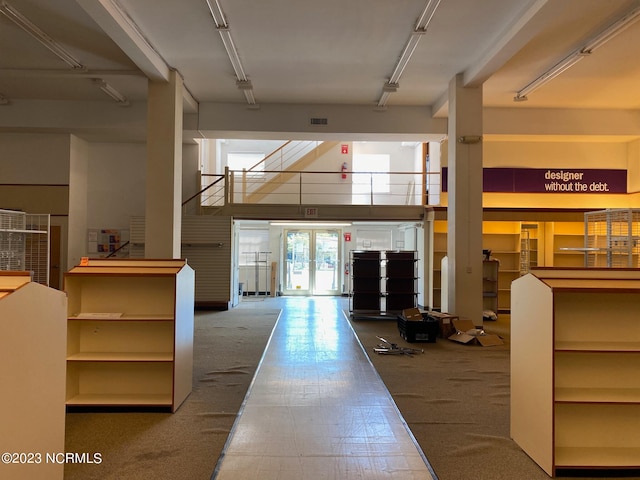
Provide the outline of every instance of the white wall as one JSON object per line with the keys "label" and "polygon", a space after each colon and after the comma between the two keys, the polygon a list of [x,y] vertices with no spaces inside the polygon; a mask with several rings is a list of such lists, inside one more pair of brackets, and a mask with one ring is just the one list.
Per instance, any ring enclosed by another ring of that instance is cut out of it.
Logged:
{"label": "white wall", "polygon": [[21,133],[0,133],[0,185],[0,208],[21,210],[33,214],[50,214],[51,225],[61,226],[61,259],[62,271],[67,261],[69,199],[71,136],[59,134]]}
{"label": "white wall", "polygon": [[200,146],[197,144],[184,144],[182,152],[182,200],[184,201],[201,190],[200,179]]}
{"label": "white wall", "polygon": [[[0,137],[0,160],[1,169],[0,182],[10,184],[69,184],[69,159],[70,135],[44,134],[2,133]],[[33,213],[45,213],[43,212],[29,212]]]}
{"label": "white wall", "polygon": [[145,186],[146,148],[145,144],[135,143],[90,143],[88,153],[88,219],[87,226],[91,229],[129,229],[130,216],[145,216]]}
{"label": "white wall", "polygon": [[[352,178],[350,174],[353,170],[353,157],[362,154],[389,154],[391,162],[390,172],[417,172],[416,175],[390,174],[390,193],[374,195],[374,204],[406,204],[408,192],[413,192],[409,202],[420,204],[422,191],[421,180],[422,166],[416,170],[416,155],[420,156],[422,148],[420,144],[414,144],[403,146],[401,142],[359,142],[341,141],[309,165],[306,170],[314,173],[302,177],[302,196],[300,192],[300,179],[298,174],[288,180],[273,193],[265,196],[261,201],[265,203],[344,204],[352,204]],[[346,179],[342,179],[341,168],[346,161],[349,173]],[[364,203],[369,204],[371,195],[361,195]],[[348,154],[342,153],[342,144],[348,148]],[[236,201],[242,201],[238,191]],[[416,182],[413,189],[410,185],[411,181]]]}
{"label": "white wall", "polygon": [[67,269],[79,264],[82,257],[87,255],[88,196],[89,175],[88,164],[88,143],[72,135],[69,162],[70,173],[68,238],[67,261]]}
{"label": "white wall", "polygon": [[[0,208],[21,209],[29,213],[51,214],[51,224],[62,226],[62,264],[68,267],[76,265],[82,256],[87,256],[87,229],[128,229],[130,216],[143,216],[145,212],[146,162],[146,143],[90,143],[74,136],[62,134],[3,133],[0,136],[0,184],[8,184],[0,189]],[[195,193],[198,183],[199,153],[197,144],[186,144],[183,149],[183,197]]]}

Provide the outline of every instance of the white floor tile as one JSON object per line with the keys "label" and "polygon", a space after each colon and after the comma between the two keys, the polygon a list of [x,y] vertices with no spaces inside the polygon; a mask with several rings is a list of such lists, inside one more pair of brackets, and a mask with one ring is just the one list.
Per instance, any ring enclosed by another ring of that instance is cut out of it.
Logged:
{"label": "white floor tile", "polygon": [[278,322],[222,458],[213,477],[217,480],[289,480],[339,480],[362,479],[433,480],[435,476],[408,430],[385,386],[368,360],[343,313],[343,302],[338,297],[283,299],[283,313]]}

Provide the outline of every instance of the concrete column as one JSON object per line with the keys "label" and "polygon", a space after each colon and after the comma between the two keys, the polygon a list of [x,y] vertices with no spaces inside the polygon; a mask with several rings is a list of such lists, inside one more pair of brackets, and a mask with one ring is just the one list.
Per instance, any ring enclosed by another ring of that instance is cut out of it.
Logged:
{"label": "concrete column", "polygon": [[449,87],[448,150],[448,223],[447,249],[448,263],[447,288],[448,310],[453,314],[470,319],[478,326],[483,324],[482,273],[482,132],[482,87],[464,88],[461,74],[451,80]]}
{"label": "concrete column", "polygon": [[145,224],[145,258],[180,258],[182,182],[182,151],[183,79],[173,70],[168,82],[148,82],[148,113]]}

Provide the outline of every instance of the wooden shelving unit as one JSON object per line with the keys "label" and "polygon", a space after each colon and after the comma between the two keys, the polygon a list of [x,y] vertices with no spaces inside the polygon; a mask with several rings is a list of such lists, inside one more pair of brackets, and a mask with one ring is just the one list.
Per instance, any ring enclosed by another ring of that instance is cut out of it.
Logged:
{"label": "wooden shelving unit", "polygon": [[499,274],[499,262],[496,260],[483,260],[483,311],[490,311],[497,315],[498,314],[499,298],[498,284]]}
{"label": "wooden shelving unit", "polygon": [[553,267],[585,267],[585,228],[583,222],[553,222]]}
{"label": "wooden shelving unit", "polygon": [[66,403],[68,407],[160,407],[175,412],[192,390],[194,299],[194,271],[182,260],[90,260],[87,265],[75,267],[65,274],[65,290],[68,295],[67,346],[67,388]]}
{"label": "wooden shelving unit", "polygon": [[0,276],[0,374],[4,394],[0,398],[0,422],[2,433],[0,437],[0,452],[42,453],[42,462],[28,465],[18,463],[1,465],[2,478],[17,480],[46,479],[63,479],[64,465],[45,462],[45,452],[65,452],[65,353],[66,337],[65,330],[67,298],[64,293],[32,281],[28,272],[1,271]]}
{"label": "wooden shelving unit", "polygon": [[442,281],[442,272],[441,268],[442,260],[447,254],[447,222],[443,220],[435,220],[433,226],[434,230],[433,263],[433,305],[430,307],[435,310],[441,310]]}
{"label": "wooden shelving unit", "polygon": [[509,312],[510,306],[511,282],[520,276],[521,222],[513,221],[485,221],[483,224],[483,239],[482,248],[491,251],[491,257],[499,262],[498,293],[498,309],[496,312],[500,311]]}
{"label": "wooden shelving unit", "polygon": [[640,368],[639,318],[640,314],[640,272],[636,270],[574,269],[539,269],[514,281],[511,318],[511,436],[521,448],[552,477],[561,469],[639,469],[640,465],[640,378],[637,373]]}

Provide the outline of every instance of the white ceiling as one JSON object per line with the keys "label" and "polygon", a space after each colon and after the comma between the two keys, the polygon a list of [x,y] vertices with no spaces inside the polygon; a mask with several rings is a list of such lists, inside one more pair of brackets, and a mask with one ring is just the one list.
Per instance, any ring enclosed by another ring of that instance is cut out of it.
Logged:
{"label": "white ceiling", "polygon": [[[527,102],[513,102],[516,92],[626,12],[639,6],[639,0],[441,0],[431,23],[398,82],[400,88],[389,96],[386,109],[402,106],[432,107],[433,116],[445,117],[449,81],[460,72],[468,85],[482,85],[485,108],[529,109],[534,108],[640,110],[640,21],[530,96]],[[67,50],[87,68],[85,72],[76,72],[0,14],[0,94],[9,101],[0,110],[29,101],[112,102],[90,79],[102,77],[134,104],[146,101],[147,79],[162,80],[169,68],[179,71],[192,101],[185,104],[187,111],[195,112],[199,104],[246,103],[205,0],[6,0]],[[375,106],[427,0],[219,0],[257,104]],[[134,28],[141,32],[148,44],[136,35]]]}

